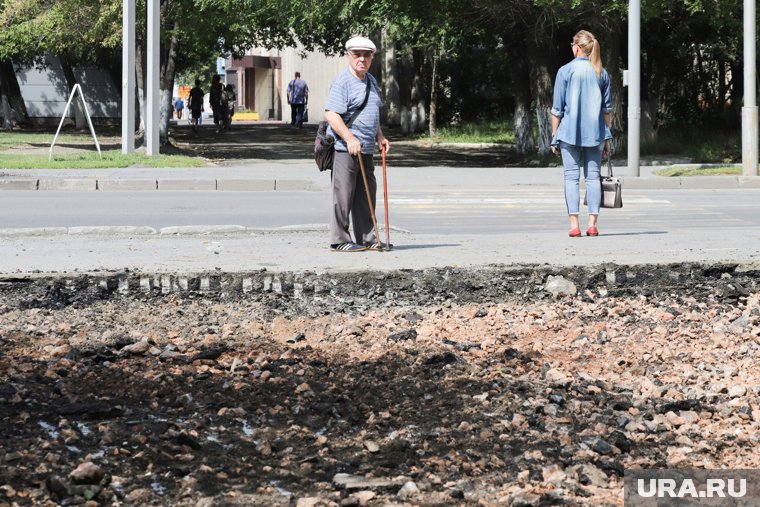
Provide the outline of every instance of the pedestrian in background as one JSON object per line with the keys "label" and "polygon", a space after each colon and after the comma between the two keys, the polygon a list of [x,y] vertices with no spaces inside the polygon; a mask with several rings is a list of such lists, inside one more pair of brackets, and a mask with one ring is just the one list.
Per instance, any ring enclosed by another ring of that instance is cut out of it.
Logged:
{"label": "pedestrian in background", "polygon": [[200,86],[200,79],[195,79],[195,86],[189,91],[188,106],[191,112],[191,120],[194,132],[197,131],[197,126],[200,125],[202,113],[204,109],[203,102],[204,104],[204,93]]}
{"label": "pedestrian in background", "polygon": [[176,117],[179,121],[182,117],[182,115],[184,107],[184,102],[182,98],[181,97],[177,97],[174,103],[174,106],[176,114]]}
{"label": "pedestrian in background", "polygon": [[223,103],[226,107],[224,128],[229,130],[231,123],[235,110],[237,98],[232,84],[228,84],[224,87],[223,96]]}
{"label": "pedestrian in background", "polygon": [[601,187],[600,172],[602,156],[609,156],[609,141],[612,137],[610,128],[612,107],[609,75],[602,65],[599,41],[589,31],[581,30],[575,34],[571,42],[574,59],[559,69],[556,78],[551,112],[552,134],[552,152],[556,155],[561,155],[564,168],[564,187],[566,206],[570,221],[569,237],[581,237],[579,219],[580,195],[579,183],[582,162],[586,186],[588,213],[587,236],[598,236],[598,217],[601,201]]}
{"label": "pedestrian in background", "polygon": [[291,107],[291,125],[301,129],[304,119],[304,113],[308,100],[308,93],[309,91],[307,83],[301,77],[300,72],[295,72],[295,78],[289,84],[287,90],[287,100]]}
{"label": "pedestrian in background", "polygon": [[223,87],[220,76],[218,74],[214,74],[212,78],[212,82],[209,94],[209,103],[212,109],[214,123],[217,127],[217,132],[221,132],[224,126],[225,116],[226,111],[222,109],[223,91]]}
{"label": "pedestrian in background", "polygon": [[[365,37],[353,37],[346,42],[348,67],[333,80],[328,93],[325,116],[329,126],[327,133],[336,139],[332,176],[332,189],[333,203],[330,224],[330,247],[332,251],[345,252],[355,252],[367,250],[385,250],[386,246],[375,237],[370,207],[359,163],[360,156],[366,173],[372,209],[375,208],[377,183],[374,172],[373,155],[376,144],[387,151],[390,144],[383,134],[380,124],[381,95],[376,79],[368,72],[376,49],[375,43]],[[356,241],[352,241],[349,232],[349,219],[351,220]],[[361,108],[349,129],[346,124],[355,112]]]}

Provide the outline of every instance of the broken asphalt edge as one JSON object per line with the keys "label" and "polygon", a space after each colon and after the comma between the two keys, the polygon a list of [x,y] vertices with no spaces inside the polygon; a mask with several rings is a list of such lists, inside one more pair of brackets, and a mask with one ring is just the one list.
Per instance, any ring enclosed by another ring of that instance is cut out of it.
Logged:
{"label": "broken asphalt edge", "polygon": [[[0,293],[16,295],[32,306],[65,306],[76,303],[83,304],[112,297],[145,298],[169,296],[208,297],[221,300],[255,296],[282,298],[288,301],[338,301],[343,305],[438,304],[448,301],[457,303],[499,301],[508,298],[526,299],[569,296],[591,298],[624,293],[646,295],[666,291],[670,293],[697,290],[704,284],[724,286],[727,293],[745,296],[751,294],[743,285],[753,284],[760,279],[760,263],[694,263],[623,265],[606,263],[593,266],[503,265],[462,268],[446,267],[410,270],[380,271],[357,270],[353,271],[293,271],[273,272],[266,269],[247,272],[153,273],[128,270],[113,272],[73,272],[0,274]],[[426,295],[426,301],[420,301],[421,295]]]}

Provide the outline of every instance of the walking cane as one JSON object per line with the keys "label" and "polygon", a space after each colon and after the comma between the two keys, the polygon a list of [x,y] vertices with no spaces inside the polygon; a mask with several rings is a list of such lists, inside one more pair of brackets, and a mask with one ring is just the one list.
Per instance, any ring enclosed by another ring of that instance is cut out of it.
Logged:
{"label": "walking cane", "polygon": [[383,184],[384,197],[385,219],[386,245],[386,249],[391,250],[389,222],[388,197],[387,177],[386,170],[386,153],[387,149],[386,145],[383,144],[381,154],[382,152],[382,162]]}
{"label": "walking cane", "polygon": [[379,240],[379,234],[375,214],[371,196],[370,191],[368,187],[368,183],[361,153],[359,153],[358,156],[359,163],[364,183],[365,190],[367,195],[370,212],[374,228],[375,235],[378,242]]}

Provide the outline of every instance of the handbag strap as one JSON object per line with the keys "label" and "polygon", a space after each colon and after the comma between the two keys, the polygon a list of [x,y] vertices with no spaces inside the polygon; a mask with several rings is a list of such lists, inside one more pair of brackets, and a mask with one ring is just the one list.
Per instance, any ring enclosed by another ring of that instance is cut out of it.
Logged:
{"label": "handbag strap", "polygon": [[346,128],[350,128],[353,123],[358,116],[368,103],[368,99],[370,94],[371,82],[370,77],[368,74],[366,78],[367,80],[366,91],[363,103],[359,107],[351,116],[346,124]]}
{"label": "handbag strap", "polygon": [[607,161],[607,177],[613,177],[613,170],[611,160],[611,156],[608,156]]}

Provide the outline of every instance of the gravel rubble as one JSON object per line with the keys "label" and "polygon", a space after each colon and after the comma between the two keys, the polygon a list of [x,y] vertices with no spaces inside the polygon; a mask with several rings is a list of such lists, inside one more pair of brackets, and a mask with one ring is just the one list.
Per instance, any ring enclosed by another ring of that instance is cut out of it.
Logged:
{"label": "gravel rubble", "polygon": [[160,282],[131,292],[119,291],[121,274],[40,275],[0,279],[0,505],[356,506],[531,505],[623,505],[623,471],[633,468],[760,468],[760,271],[736,265],[607,266],[580,268],[531,266],[366,273],[252,273],[249,284],[217,272],[206,285],[166,291]]}

